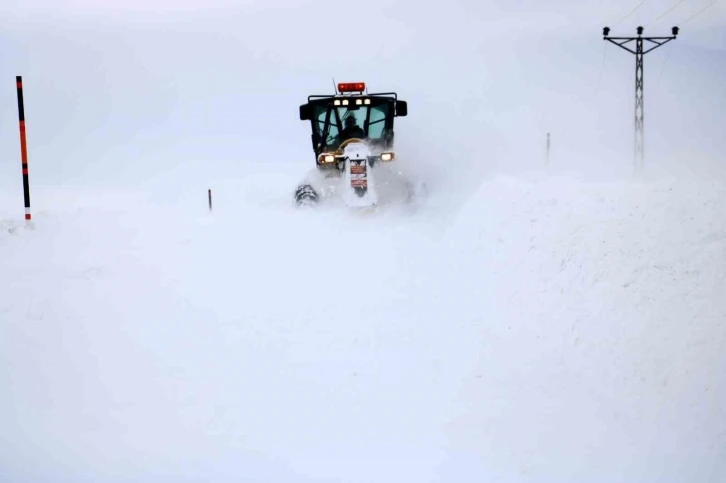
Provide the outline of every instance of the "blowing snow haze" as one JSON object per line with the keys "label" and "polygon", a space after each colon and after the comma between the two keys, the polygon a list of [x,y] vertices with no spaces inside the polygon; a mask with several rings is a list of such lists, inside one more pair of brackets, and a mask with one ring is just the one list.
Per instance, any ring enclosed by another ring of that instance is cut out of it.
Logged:
{"label": "blowing snow haze", "polygon": [[[297,119],[297,107],[309,93],[329,93],[333,81],[364,79],[372,90],[394,90],[410,101],[415,122],[399,135],[421,157],[444,158],[447,166],[460,163],[478,170],[498,165],[505,168],[541,160],[545,132],[551,132],[557,154],[583,169],[628,170],[632,125],[633,57],[602,41],[601,30],[606,23],[625,36],[634,34],[636,25],[648,23],[646,34],[668,33],[672,23],[698,11],[696,5],[686,5],[654,23],[666,6],[651,2],[617,25],[634,6],[629,3],[571,2],[520,2],[516,5],[478,2],[421,5],[407,2],[280,2],[93,2],[83,0],[62,2],[18,2],[3,15],[2,73],[25,76],[34,176],[39,182],[46,174],[51,180],[138,181],[141,169],[149,176],[185,162],[235,160],[295,159],[310,151],[308,127]],[[647,57],[646,123],[649,154],[655,157],[723,153],[718,118],[726,103],[720,84],[724,71],[723,4],[682,27],[681,39]],[[2,116],[2,140],[9,158],[14,157],[16,113],[9,107]],[[14,92],[6,89],[3,102],[12,107]],[[328,25],[325,35],[313,34]],[[5,162],[8,176],[15,171]],[[595,157],[588,165],[580,160]]]}
{"label": "blowing snow haze", "polygon": [[[340,1],[6,0],[0,8],[0,345],[0,481],[140,481],[401,482],[709,482],[726,480],[726,303],[726,136],[726,3],[709,0],[456,2]],[[366,217],[335,209],[296,210],[291,204],[295,186],[314,165],[309,123],[299,121],[298,108],[310,94],[332,94],[333,82],[365,82],[371,92],[392,90],[408,103],[408,116],[396,120],[396,152],[425,181],[426,193],[414,206],[389,207]],[[606,24],[613,35],[632,36],[640,24],[648,35],[669,35],[673,24],[682,28],[676,40],[645,56],[645,168],[633,171],[634,56],[601,39]],[[23,226],[15,75],[24,76],[33,230]],[[205,196],[214,189],[214,211],[208,213]],[[553,140],[546,164],[546,134]]]}

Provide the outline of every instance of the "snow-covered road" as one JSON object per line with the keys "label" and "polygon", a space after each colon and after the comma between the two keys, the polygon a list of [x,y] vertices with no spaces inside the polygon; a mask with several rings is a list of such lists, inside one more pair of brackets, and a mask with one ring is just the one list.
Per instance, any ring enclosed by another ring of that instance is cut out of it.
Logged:
{"label": "snow-covered road", "polygon": [[[35,229],[27,230],[7,208],[0,234],[0,388],[0,481],[333,481],[346,482],[591,481],[715,481],[726,474],[726,390],[722,384],[726,363],[726,219],[726,183],[701,176],[595,183],[564,176],[491,177],[455,204],[438,191],[416,211],[394,210],[377,215],[353,216],[339,210],[295,211],[289,203],[300,165],[251,163],[214,184],[215,211],[207,213],[205,189],[191,170],[129,190],[35,188]],[[3,208],[18,201],[3,199]]]}

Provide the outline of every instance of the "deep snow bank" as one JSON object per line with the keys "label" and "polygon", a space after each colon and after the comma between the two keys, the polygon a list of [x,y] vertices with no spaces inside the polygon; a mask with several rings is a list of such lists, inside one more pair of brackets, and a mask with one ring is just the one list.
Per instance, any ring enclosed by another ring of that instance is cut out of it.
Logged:
{"label": "deep snow bank", "polygon": [[206,213],[206,184],[181,171],[142,191],[116,195],[112,192],[78,189],[75,195],[36,189],[35,230],[18,229],[0,238],[6,253],[0,273],[2,324],[0,338],[0,380],[10,393],[0,403],[2,475],[9,480],[90,477],[97,480],[140,479],[150,481],[202,478],[223,481],[239,477],[290,482],[343,475],[362,482],[382,473],[381,463],[391,479],[419,473],[419,480],[432,470],[418,458],[436,453],[449,383],[437,362],[446,355],[434,345],[439,318],[427,313],[432,265],[420,263],[432,252],[425,228],[404,217],[349,217],[332,210],[315,213],[294,211],[290,202],[297,173],[265,164],[248,166],[238,178],[215,182],[215,211]]}
{"label": "deep snow bank", "polygon": [[[498,178],[485,182],[464,206],[437,198],[417,212],[388,211],[378,216],[349,216],[337,210],[298,212],[289,205],[291,190],[300,173],[289,166],[259,163],[209,184],[199,170],[178,171],[130,191],[36,189],[36,229],[1,231],[0,304],[0,387],[7,388],[0,405],[0,474],[4,480],[73,481],[79,479],[153,481],[373,481],[715,481],[724,475],[725,397],[723,386],[726,308],[721,293],[726,284],[724,184],[717,179],[687,178],[634,182],[593,183],[567,178]],[[215,188],[215,212],[206,213],[207,185]]]}
{"label": "deep snow bank", "polygon": [[726,303],[722,297],[726,288],[726,183],[692,176],[638,182],[588,183],[565,177],[522,180],[505,176],[485,184],[463,209],[449,235],[449,252],[457,262],[460,316],[480,344],[459,398],[459,417],[451,429],[457,448],[472,448],[482,475],[491,470],[505,481],[716,481],[725,475],[726,391],[720,382],[726,369]]}

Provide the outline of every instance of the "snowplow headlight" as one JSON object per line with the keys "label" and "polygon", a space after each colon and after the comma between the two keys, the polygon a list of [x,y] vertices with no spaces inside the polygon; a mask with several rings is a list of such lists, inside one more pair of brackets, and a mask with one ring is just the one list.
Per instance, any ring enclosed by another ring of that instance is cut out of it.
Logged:
{"label": "snowplow headlight", "polygon": [[395,159],[395,154],[391,152],[381,153],[381,161],[391,161]]}
{"label": "snowplow headlight", "polygon": [[320,163],[331,163],[335,162],[335,156],[331,154],[321,154],[318,159]]}

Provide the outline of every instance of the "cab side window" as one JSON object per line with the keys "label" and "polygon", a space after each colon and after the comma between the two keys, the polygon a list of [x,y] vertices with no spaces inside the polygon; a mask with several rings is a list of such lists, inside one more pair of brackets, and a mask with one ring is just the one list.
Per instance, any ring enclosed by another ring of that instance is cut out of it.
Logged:
{"label": "cab side window", "polygon": [[372,139],[379,139],[383,137],[383,133],[384,131],[386,118],[388,114],[389,106],[386,104],[371,107],[368,133],[368,137]]}

